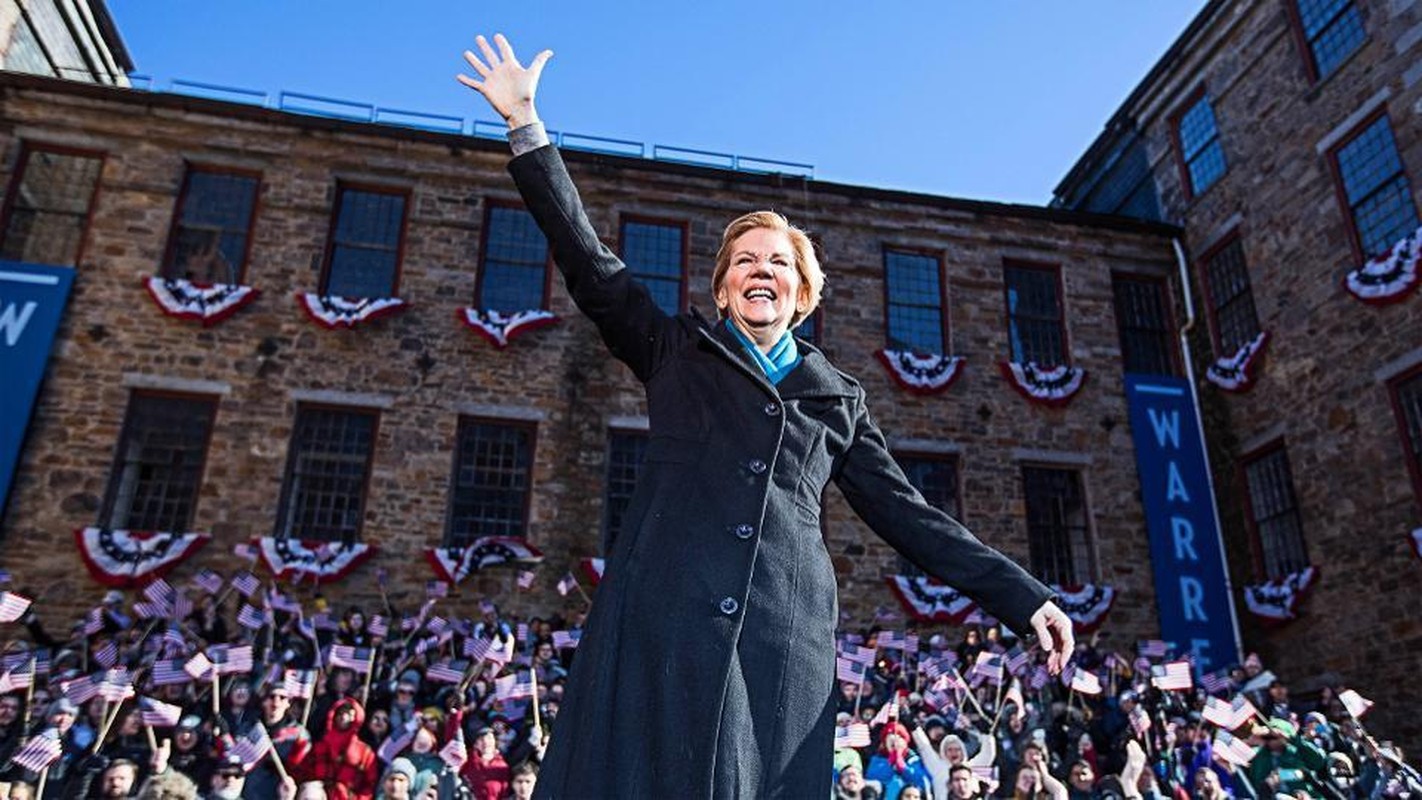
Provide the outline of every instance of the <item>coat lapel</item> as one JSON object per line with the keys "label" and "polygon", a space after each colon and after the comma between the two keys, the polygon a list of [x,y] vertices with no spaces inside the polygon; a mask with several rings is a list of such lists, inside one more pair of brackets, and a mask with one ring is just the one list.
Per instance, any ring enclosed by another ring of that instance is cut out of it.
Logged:
{"label": "coat lapel", "polygon": [[782,378],[778,386],[771,383],[725,322],[712,323],[696,312],[695,317],[702,323],[699,330],[704,344],[734,365],[770,396],[785,399],[816,397],[855,396],[854,387],[831,366],[827,358],[817,349],[797,339],[802,358],[801,363]]}

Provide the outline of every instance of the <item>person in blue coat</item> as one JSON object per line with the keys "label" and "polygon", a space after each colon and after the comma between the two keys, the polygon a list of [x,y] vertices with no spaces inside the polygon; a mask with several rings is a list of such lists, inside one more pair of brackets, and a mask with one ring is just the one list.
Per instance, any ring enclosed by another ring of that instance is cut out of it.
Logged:
{"label": "person in blue coat", "polygon": [[918,787],[923,797],[932,797],[932,779],[920,758],[909,746],[910,736],[906,727],[901,722],[891,721],[882,730],[879,750],[871,759],[865,774],[866,780],[877,781],[883,786],[883,800],[897,800],[906,787]]}

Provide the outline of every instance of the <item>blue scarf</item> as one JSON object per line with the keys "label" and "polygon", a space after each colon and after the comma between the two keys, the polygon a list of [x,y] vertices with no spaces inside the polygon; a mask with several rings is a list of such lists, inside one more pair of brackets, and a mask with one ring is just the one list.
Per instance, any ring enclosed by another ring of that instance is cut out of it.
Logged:
{"label": "blue scarf", "polygon": [[726,324],[773,385],[777,385],[787,374],[797,366],[802,360],[792,334],[788,331],[773,345],[768,354],[763,352],[732,322],[727,319]]}

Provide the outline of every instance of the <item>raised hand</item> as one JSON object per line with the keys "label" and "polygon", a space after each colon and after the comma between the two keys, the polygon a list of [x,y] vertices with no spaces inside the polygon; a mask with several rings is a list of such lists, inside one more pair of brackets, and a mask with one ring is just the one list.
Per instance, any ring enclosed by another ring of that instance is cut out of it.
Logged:
{"label": "raised hand", "polygon": [[1060,674],[1074,653],[1075,645],[1072,620],[1057,606],[1050,601],[1042,605],[1032,616],[1030,622],[1038,638],[1040,646],[1048,653],[1048,671],[1054,675]]}
{"label": "raised hand", "polygon": [[458,81],[480,93],[512,129],[539,121],[534,105],[534,98],[543,67],[554,53],[549,49],[537,54],[527,68],[518,61],[511,45],[501,33],[494,36],[497,52],[481,34],[475,40],[483,58],[468,50],[463,53],[464,58],[478,78],[462,74],[455,76]]}

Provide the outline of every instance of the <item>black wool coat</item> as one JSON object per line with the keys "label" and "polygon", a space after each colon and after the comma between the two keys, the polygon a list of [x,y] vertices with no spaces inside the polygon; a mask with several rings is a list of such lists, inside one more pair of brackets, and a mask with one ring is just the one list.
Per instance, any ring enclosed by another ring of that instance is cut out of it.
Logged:
{"label": "black wool coat", "polygon": [[599,241],[557,150],[549,145],[514,158],[508,167],[531,212],[548,238],[573,300],[596,325],[611,353],[630,367],[647,391],[650,434],[641,476],[610,552],[537,783],[537,798],[678,798],[827,797],[831,789],[835,680],[834,633],[838,618],[837,583],[820,529],[822,490],[833,479],[856,512],[876,533],[927,572],[966,593],[1017,631],[1027,631],[1030,615],[1050,597],[1049,589],[922,499],[896,464],[868,410],[860,382],[833,367],[819,350],[801,341],[802,363],[773,386],[726,327],[691,315],[665,315],[614,254]]}

